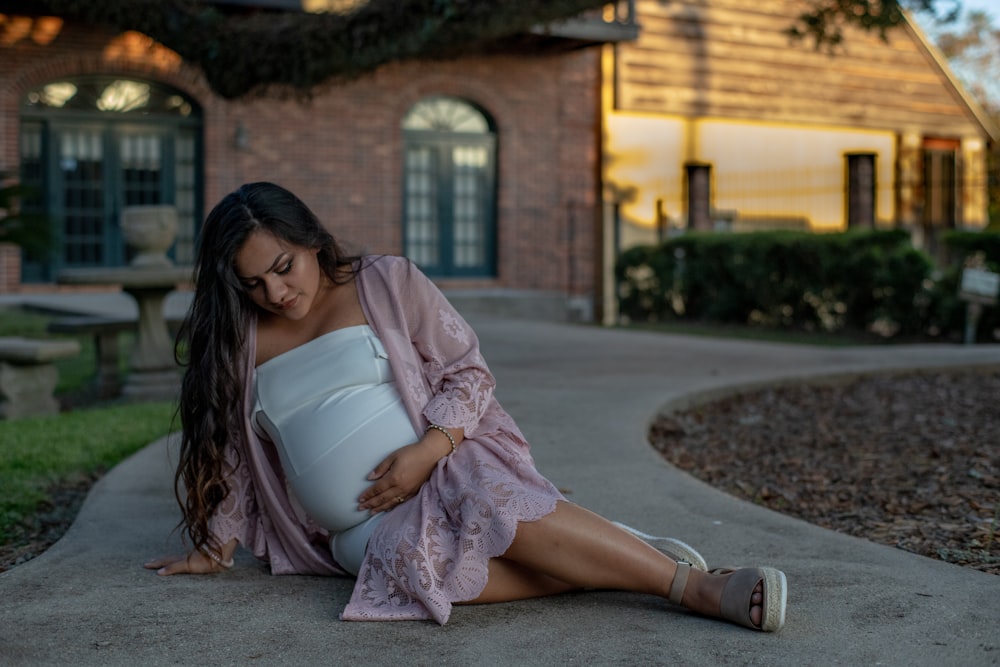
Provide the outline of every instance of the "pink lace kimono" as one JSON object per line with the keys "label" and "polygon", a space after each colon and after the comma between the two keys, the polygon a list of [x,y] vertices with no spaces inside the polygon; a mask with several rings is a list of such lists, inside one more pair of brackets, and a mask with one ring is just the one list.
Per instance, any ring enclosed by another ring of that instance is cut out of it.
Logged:
{"label": "pink lace kimono", "polygon": [[[466,438],[455,453],[441,459],[417,495],[388,513],[373,533],[350,601],[340,616],[345,620],[402,620],[433,619],[442,624],[448,620],[453,602],[475,599],[487,584],[487,560],[505,553],[513,540],[518,522],[536,520],[553,511],[562,494],[536,471],[526,442],[514,422],[493,397],[495,381],[481,355],[474,332],[437,289],[417,268],[401,257],[366,258],[357,279],[361,304],[369,323],[387,351],[399,392],[417,432],[422,433],[429,423],[464,429]],[[234,538],[268,563],[273,574],[344,574],[330,554],[327,532],[309,519],[303,519],[287,489],[274,445],[251,427],[252,383],[248,383],[244,399],[244,427],[227,452],[230,493],[210,522],[213,535],[223,544]],[[245,363],[252,378],[255,335],[251,331]]]}

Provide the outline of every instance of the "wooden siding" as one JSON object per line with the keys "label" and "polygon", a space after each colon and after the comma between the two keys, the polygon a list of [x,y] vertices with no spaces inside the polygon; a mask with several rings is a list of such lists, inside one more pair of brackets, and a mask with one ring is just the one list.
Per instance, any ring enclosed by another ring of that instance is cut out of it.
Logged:
{"label": "wooden siding", "polygon": [[799,0],[647,0],[637,1],[637,16],[642,29],[637,41],[616,46],[616,109],[693,117],[747,119],[874,129],[908,130],[936,136],[982,136],[985,130],[910,25],[890,32],[887,41],[859,30],[847,30],[844,45],[834,54],[814,49],[811,42],[795,43],[784,33],[808,4]]}

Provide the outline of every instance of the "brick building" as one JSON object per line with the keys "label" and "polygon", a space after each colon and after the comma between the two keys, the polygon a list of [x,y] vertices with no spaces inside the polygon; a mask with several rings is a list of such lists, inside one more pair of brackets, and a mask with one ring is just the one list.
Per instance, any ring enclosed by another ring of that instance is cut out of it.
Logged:
{"label": "brick building", "polygon": [[[592,310],[600,219],[600,48],[611,33],[545,31],[521,42],[525,47],[498,55],[472,55],[451,61],[392,63],[353,83],[323,86],[308,100],[273,97],[229,101],[212,92],[198,69],[144,35],[83,25],[56,17],[14,11],[0,0],[0,173],[15,174],[41,194],[31,205],[47,213],[62,244],[49,262],[25,262],[14,290],[55,283],[60,269],[128,264],[129,254],[117,222],[126,205],[175,204],[182,220],[172,259],[181,265],[192,261],[199,224],[214,202],[245,181],[271,180],[299,194],[337,236],[361,251],[407,254],[448,290],[465,290],[560,311],[573,303],[586,318]],[[609,24],[596,16],[597,28]]]}

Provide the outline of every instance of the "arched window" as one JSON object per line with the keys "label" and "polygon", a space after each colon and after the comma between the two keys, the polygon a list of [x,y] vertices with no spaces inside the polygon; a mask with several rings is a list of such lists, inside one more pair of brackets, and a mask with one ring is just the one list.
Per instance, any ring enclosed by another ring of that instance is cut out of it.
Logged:
{"label": "arched window", "polygon": [[198,104],[183,93],[162,84],[125,77],[93,75],[59,79],[30,90],[21,101],[20,180],[40,195],[30,205],[48,218],[59,241],[58,253],[47,263],[25,263],[23,280],[50,280],[61,267],[114,266],[127,263],[130,258],[117,222],[122,208],[133,205],[172,204],[178,209],[180,226],[173,256],[180,263],[192,262],[195,225],[201,214],[200,192],[196,186],[201,170],[201,114]]}
{"label": "arched window", "polygon": [[496,269],[496,135],[492,122],[484,113],[466,101],[451,97],[436,96],[423,99],[413,106],[403,119],[405,147],[403,213],[404,253],[431,276],[495,276]]}

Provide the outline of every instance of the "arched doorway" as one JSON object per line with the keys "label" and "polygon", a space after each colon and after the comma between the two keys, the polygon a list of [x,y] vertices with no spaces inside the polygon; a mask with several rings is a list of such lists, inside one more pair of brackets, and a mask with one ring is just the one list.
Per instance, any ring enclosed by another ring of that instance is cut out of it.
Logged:
{"label": "arched doorway", "polygon": [[402,122],[405,145],[403,213],[404,253],[430,275],[482,277],[496,276],[496,130],[490,118],[470,103],[453,97],[435,96],[422,99],[409,110]]}
{"label": "arched doorway", "polygon": [[38,198],[25,204],[48,217],[58,244],[48,262],[24,262],[23,281],[50,281],[60,268],[123,265],[130,259],[119,226],[119,214],[126,205],[172,204],[178,208],[180,226],[173,256],[180,263],[191,263],[196,223],[201,214],[200,190],[202,117],[196,102],[178,90],[153,82],[124,77],[95,75],[63,78],[29,90],[22,103],[20,133],[20,175],[22,183],[32,187]]}

